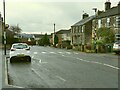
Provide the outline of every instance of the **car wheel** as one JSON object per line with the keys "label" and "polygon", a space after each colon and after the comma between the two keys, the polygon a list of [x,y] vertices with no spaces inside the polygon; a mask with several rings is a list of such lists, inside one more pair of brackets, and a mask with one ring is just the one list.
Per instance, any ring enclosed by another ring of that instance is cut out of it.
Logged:
{"label": "car wheel", "polygon": [[31,62],[31,57],[29,56],[25,57],[27,58],[27,61]]}
{"label": "car wheel", "polygon": [[11,64],[13,62],[13,58],[11,58],[10,61]]}

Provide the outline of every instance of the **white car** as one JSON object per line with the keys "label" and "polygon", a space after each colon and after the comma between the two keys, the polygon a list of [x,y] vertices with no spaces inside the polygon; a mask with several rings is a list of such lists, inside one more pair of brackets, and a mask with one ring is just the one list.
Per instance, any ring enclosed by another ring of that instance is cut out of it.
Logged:
{"label": "white car", "polygon": [[30,47],[25,43],[16,43],[14,44],[13,44],[10,50],[10,63],[14,62],[12,61],[15,60],[26,60],[30,62],[31,62],[31,60]]}
{"label": "white car", "polygon": [[113,48],[113,52],[116,52],[114,53],[119,54],[120,52],[120,41],[118,41],[114,43]]}

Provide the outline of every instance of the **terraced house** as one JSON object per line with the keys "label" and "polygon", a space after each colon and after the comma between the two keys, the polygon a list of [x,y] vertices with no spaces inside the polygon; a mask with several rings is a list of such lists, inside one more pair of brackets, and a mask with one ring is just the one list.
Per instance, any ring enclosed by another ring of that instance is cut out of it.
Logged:
{"label": "terraced house", "polygon": [[[99,40],[103,38],[104,37],[98,37],[96,34],[97,30],[99,30],[101,28],[108,28],[108,29],[113,31],[114,33],[114,37],[115,35],[114,40],[115,41],[120,40],[120,1],[117,6],[113,7],[111,7],[111,3],[112,2],[108,1],[106,2],[105,3],[105,10],[100,13],[98,12],[95,19],[94,19],[92,23],[93,23],[92,28],[92,36],[93,42],[99,39]],[[109,37],[108,40],[109,42]],[[115,42],[110,42],[113,43]]]}
{"label": "terraced house", "polygon": [[85,51],[85,50],[87,46],[91,46],[92,38],[92,20],[96,17],[93,15],[94,16],[90,16],[86,13],[84,13],[82,19],[83,20],[78,21],[78,22],[71,26],[71,44],[75,50],[76,49],[77,49],[81,51]]}
{"label": "terraced house", "polygon": [[120,1],[117,6],[111,8],[111,2],[107,1],[105,4],[105,12],[103,12],[96,17],[97,18],[93,20],[93,35],[94,33],[94,29],[95,31],[94,25],[96,21],[96,30],[102,27],[106,27],[111,29],[114,30],[115,34],[115,35],[120,34]]}

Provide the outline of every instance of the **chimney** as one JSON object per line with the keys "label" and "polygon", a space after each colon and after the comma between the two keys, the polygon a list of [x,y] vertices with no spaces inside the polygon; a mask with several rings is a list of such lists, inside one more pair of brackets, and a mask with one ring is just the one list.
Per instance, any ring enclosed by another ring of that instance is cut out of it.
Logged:
{"label": "chimney", "polygon": [[109,0],[105,2],[105,11],[109,10],[111,8],[111,4],[110,0]]}
{"label": "chimney", "polygon": [[118,6],[120,6],[120,2],[119,0]]}
{"label": "chimney", "polygon": [[84,13],[82,18],[84,19],[85,18],[90,16],[86,13]]}

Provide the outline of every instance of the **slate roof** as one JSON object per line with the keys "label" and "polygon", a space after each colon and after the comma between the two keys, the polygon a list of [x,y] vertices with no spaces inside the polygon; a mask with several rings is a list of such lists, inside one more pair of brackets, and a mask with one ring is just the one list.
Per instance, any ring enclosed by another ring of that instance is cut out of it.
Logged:
{"label": "slate roof", "polygon": [[79,26],[83,25],[92,20],[96,17],[95,16],[95,15],[88,17],[87,17],[81,20],[73,25],[71,26]]}
{"label": "slate roof", "polygon": [[110,9],[104,12],[97,16],[97,18],[102,18],[112,16],[120,14],[120,4],[117,5],[119,6],[113,7]]}
{"label": "slate roof", "polygon": [[27,34],[23,33],[22,34],[18,34],[19,37],[23,36],[21,37],[25,38],[33,38],[35,36],[31,34]]}
{"label": "slate roof", "polygon": [[65,34],[70,33],[70,30],[62,30],[64,29],[57,31],[56,34]]}

